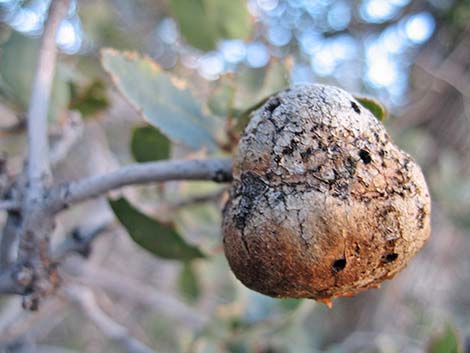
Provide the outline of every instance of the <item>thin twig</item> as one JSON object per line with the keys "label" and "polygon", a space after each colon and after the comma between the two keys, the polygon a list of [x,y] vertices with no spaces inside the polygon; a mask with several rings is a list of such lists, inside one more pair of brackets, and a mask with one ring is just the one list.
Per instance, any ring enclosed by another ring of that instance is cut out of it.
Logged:
{"label": "thin twig", "polygon": [[21,206],[20,202],[16,200],[1,200],[0,203],[0,210],[4,210],[11,211],[9,210],[15,211],[19,210]]}
{"label": "thin twig", "polygon": [[93,241],[100,235],[111,230],[113,225],[109,222],[98,225],[90,230],[85,232],[78,228],[74,229],[66,238],[51,251],[51,259],[55,262],[59,262],[63,261],[66,256],[70,254],[75,253],[80,255],[84,257],[88,257],[91,251],[91,246]]}
{"label": "thin twig", "polygon": [[110,339],[118,344],[129,353],[155,353],[154,351],[130,335],[127,328],[121,325],[116,322],[100,308],[93,293],[89,288],[78,285],[70,285],[65,288],[65,292],[71,300],[79,305],[83,311],[84,314],[91,320],[102,333]]}
{"label": "thin twig", "polygon": [[64,301],[56,297],[44,303],[42,310],[35,312],[29,312],[22,310],[18,319],[13,321],[6,325],[2,326],[2,330],[0,332],[0,342],[7,342],[15,340],[27,333],[31,334],[36,328],[44,325],[44,322],[49,322],[52,317],[56,317],[64,312]]}
{"label": "thin twig", "polygon": [[114,189],[134,184],[139,184],[175,180],[211,180],[217,182],[227,182],[232,179],[230,159],[196,159],[194,160],[176,160],[145,163],[129,165],[108,174],[96,176],[63,186],[55,190],[51,193],[50,206],[54,211],[58,211],[72,204],[80,202],[90,198],[96,197]]}
{"label": "thin twig", "polygon": [[204,312],[191,307],[172,296],[159,290],[152,286],[133,279],[120,273],[119,274],[101,267],[95,266],[90,263],[75,257],[64,263],[62,269],[66,271],[68,275],[73,276],[85,284],[98,287],[130,300],[136,301],[152,308],[156,311],[166,315],[169,315],[176,320],[182,325],[195,329],[199,329],[205,325],[210,319],[210,315]]}
{"label": "thin twig", "polygon": [[65,160],[68,154],[77,141],[78,141],[83,134],[84,129],[84,125],[79,112],[70,112],[66,123],[62,128],[60,140],[53,146],[51,147],[50,156],[50,163],[52,167],[56,166],[61,162]]}
{"label": "thin twig", "polygon": [[56,63],[56,34],[61,21],[65,16],[69,7],[70,0],[54,0],[51,4],[49,14],[45,25],[38,57],[29,105],[27,114],[28,148],[28,177],[30,185],[30,197],[38,197],[42,190],[44,181],[50,178],[49,151],[47,131],[47,123],[50,98]]}
{"label": "thin twig", "polygon": [[80,351],[68,348],[57,346],[47,345],[43,345],[41,344],[36,346],[36,348],[35,353],[81,353]]}

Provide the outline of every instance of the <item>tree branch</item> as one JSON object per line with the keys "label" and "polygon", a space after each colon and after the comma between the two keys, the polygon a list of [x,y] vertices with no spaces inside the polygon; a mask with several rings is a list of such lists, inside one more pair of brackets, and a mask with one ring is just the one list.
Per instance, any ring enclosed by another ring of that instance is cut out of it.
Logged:
{"label": "tree branch", "polygon": [[173,296],[163,292],[150,285],[135,280],[121,273],[118,274],[114,272],[101,267],[95,266],[79,258],[75,258],[65,262],[62,268],[69,275],[74,277],[81,282],[92,287],[97,287],[107,292],[110,292],[119,296],[145,305],[160,313],[170,316],[179,322],[179,324],[193,329],[198,330],[205,326],[210,319],[210,313],[193,308],[184,303]]}
{"label": "tree branch", "polygon": [[76,112],[69,112],[68,118],[66,122],[62,127],[61,135],[60,139],[56,144],[51,147],[49,158],[50,164],[53,168],[61,162],[66,159],[69,152],[78,140],[82,137],[84,129],[84,125],[80,113]]}
{"label": "tree branch", "polygon": [[106,222],[86,232],[83,231],[79,228],[74,229],[71,234],[67,236],[64,240],[53,249],[51,251],[51,259],[55,262],[60,262],[64,260],[67,255],[74,253],[78,254],[86,258],[89,256],[92,250],[92,242],[101,234],[111,230],[112,226],[110,222]]}
{"label": "tree branch", "polygon": [[80,306],[84,313],[97,327],[105,335],[125,349],[128,353],[155,353],[154,351],[130,335],[127,328],[117,323],[98,306],[93,293],[89,288],[77,285],[65,287],[65,291],[69,298]]}
{"label": "tree branch", "polygon": [[70,0],[56,0],[51,3],[48,17],[45,25],[33,82],[27,117],[28,153],[28,168],[27,172],[28,176],[31,197],[38,197],[42,191],[43,185],[45,180],[49,179],[51,174],[48,155],[49,151],[47,132],[47,124],[49,104],[53,79],[54,78],[56,59],[56,34],[61,21],[65,16],[69,7]]}
{"label": "tree branch", "polygon": [[0,203],[0,210],[4,210],[11,211],[9,210],[15,211],[19,210],[21,206],[20,202],[16,200],[1,200]]}
{"label": "tree branch", "polygon": [[[26,173],[27,181],[16,232],[10,233],[17,235],[8,239],[9,244],[13,244],[16,237],[20,239],[18,248],[17,263],[4,271],[1,276],[5,283],[4,290],[8,289],[8,281],[12,279],[17,282],[13,289],[28,294],[23,296],[23,307],[36,310],[40,299],[52,292],[58,284],[58,279],[55,268],[48,257],[49,239],[55,225],[54,220],[48,209],[44,209],[44,198],[46,189],[51,181],[47,127],[48,113],[51,89],[54,76],[56,59],[56,33],[60,23],[68,11],[70,0],[53,0],[51,3],[39,50],[27,116],[28,160]],[[22,275],[29,271],[33,272],[31,278]],[[9,217],[14,216],[11,211]],[[4,241],[2,245],[7,245]]]}
{"label": "tree branch", "polygon": [[67,184],[52,191],[49,204],[52,210],[56,212],[72,204],[83,201],[87,199],[95,197],[114,189],[129,185],[175,180],[211,180],[217,182],[227,182],[232,180],[231,159],[196,159],[194,160],[175,160],[154,162],[129,165],[108,174],[96,176],[73,183]]}

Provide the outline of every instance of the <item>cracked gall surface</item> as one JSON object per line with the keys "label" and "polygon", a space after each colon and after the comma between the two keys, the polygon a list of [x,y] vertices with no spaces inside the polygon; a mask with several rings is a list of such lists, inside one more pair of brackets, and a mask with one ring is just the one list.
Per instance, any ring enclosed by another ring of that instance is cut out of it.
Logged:
{"label": "cracked gall surface", "polygon": [[351,294],[378,284],[403,269],[411,258],[423,245],[430,233],[430,198],[424,178],[419,167],[411,157],[394,145],[381,123],[349,94],[338,88],[320,85],[303,85],[276,94],[254,113],[241,139],[234,161],[234,180],[229,201],[224,211],[224,247],[230,266],[237,277],[248,287],[265,294],[277,297],[302,297],[320,299]]}

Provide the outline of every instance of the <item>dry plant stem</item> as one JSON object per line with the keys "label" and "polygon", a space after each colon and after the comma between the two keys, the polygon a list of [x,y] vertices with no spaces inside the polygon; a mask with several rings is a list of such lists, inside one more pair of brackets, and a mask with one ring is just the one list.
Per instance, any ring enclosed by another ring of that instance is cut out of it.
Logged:
{"label": "dry plant stem", "polygon": [[129,185],[173,180],[211,180],[217,182],[227,182],[231,180],[231,159],[196,159],[194,160],[172,160],[129,165],[108,174],[96,176],[76,182],[68,184],[57,189],[51,193],[50,206],[56,212],[72,204],[83,201],[90,198],[99,196],[109,191]]}
{"label": "dry plant stem", "polygon": [[84,313],[96,326],[104,335],[119,345],[126,351],[130,353],[154,353],[154,351],[130,335],[127,328],[117,323],[98,306],[93,293],[89,288],[77,285],[73,285],[64,289],[69,298],[80,306]]}

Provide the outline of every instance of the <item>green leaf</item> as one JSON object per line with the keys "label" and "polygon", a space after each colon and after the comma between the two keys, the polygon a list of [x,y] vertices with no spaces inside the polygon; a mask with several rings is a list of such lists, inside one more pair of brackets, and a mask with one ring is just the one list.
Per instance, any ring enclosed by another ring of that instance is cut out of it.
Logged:
{"label": "green leaf", "polygon": [[191,263],[186,262],[183,265],[179,278],[179,288],[181,293],[184,297],[190,301],[195,301],[200,297],[201,291],[197,275],[193,268]]}
{"label": "green leaf", "polygon": [[140,163],[169,159],[170,153],[170,142],[165,135],[164,135],[157,129],[151,126],[136,127],[133,131],[131,142],[131,151],[135,160]]}
{"label": "green leaf", "polygon": [[220,39],[226,38],[230,39],[247,37],[251,33],[252,23],[246,5],[246,1],[242,0],[232,0],[228,1],[212,0],[171,0],[170,3],[171,12],[178,22],[181,33],[188,43],[194,47],[206,51],[214,49],[217,43]]}
{"label": "green leaf", "polygon": [[126,229],[133,240],[139,245],[151,253],[159,257],[167,259],[176,259],[184,261],[188,261],[197,258],[204,258],[205,256],[199,248],[186,242],[184,238],[177,232],[173,226],[163,224],[152,218],[142,213],[131,205],[126,199],[121,197],[115,200],[108,200],[113,211],[120,222]]}
{"label": "green leaf", "polygon": [[374,99],[369,97],[361,96],[354,96],[354,97],[361,105],[372,113],[378,120],[383,122],[386,118],[388,114],[385,108],[381,103]]}
{"label": "green leaf", "polygon": [[112,49],[104,49],[102,53],[102,65],[109,74],[120,91],[151,125],[158,127],[160,131],[173,141],[195,148],[207,147],[210,151],[216,149],[216,144],[211,132],[214,127],[214,118],[204,113],[201,105],[187,88],[185,82],[177,80],[168,74],[163,72],[157,64],[149,58],[140,56],[134,53],[117,51]]}
{"label": "green leaf", "polygon": [[81,92],[76,92],[76,87],[72,85],[71,88],[72,94],[72,98],[69,107],[72,110],[77,110],[81,113],[83,117],[88,117],[93,115],[105,109],[109,106],[109,101],[106,92],[106,88],[103,82],[99,79],[93,81],[82,89]]}
{"label": "green leaf", "polygon": [[454,328],[449,324],[447,324],[443,332],[439,335],[434,337],[431,341],[428,349],[429,353],[460,353],[459,344],[458,338]]}
{"label": "green leaf", "polygon": [[[33,78],[36,65],[37,54],[39,46],[39,40],[23,36],[17,32],[13,32],[8,41],[2,46],[1,50],[0,73],[2,81],[1,90],[3,95],[7,96],[10,100],[22,110],[26,110],[29,103]],[[52,87],[50,104],[48,113],[51,120],[56,118],[61,112],[65,112],[70,99],[66,76],[62,66],[58,66]]]}

